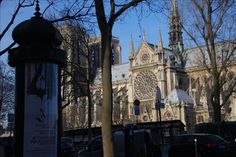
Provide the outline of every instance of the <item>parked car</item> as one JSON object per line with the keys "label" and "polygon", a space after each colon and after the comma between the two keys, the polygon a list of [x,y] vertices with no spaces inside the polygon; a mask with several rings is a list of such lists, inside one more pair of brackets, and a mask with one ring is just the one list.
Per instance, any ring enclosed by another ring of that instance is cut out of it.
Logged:
{"label": "parked car", "polygon": [[83,149],[81,149],[78,153],[77,157],[101,157],[103,156],[102,151],[102,137],[100,136],[96,136],[96,137],[92,139],[92,140],[88,142],[87,146]]}
{"label": "parked car", "polygon": [[[102,140],[102,136],[100,135],[95,137],[90,141],[88,142],[87,146],[83,149],[79,151],[77,157],[103,157]],[[125,143],[124,138],[124,133],[121,129],[120,131],[117,131],[113,132],[114,145],[115,157],[125,157],[125,151],[124,147]]]}
{"label": "parked car", "polygon": [[236,141],[235,134],[233,138],[233,136],[224,138],[229,142],[229,146],[231,150],[231,157],[236,157]]}
{"label": "parked car", "polygon": [[169,157],[197,157],[195,156],[202,157],[230,157],[230,152],[229,143],[221,137],[216,135],[208,134],[184,134],[186,135],[182,135],[173,137],[170,147],[169,152]]}
{"label": "parked car", "polygon": [[[153,149],[152,140],[150,134],[150,130],[146,129],[131,129],[124,131],[125,130],[120,130],[113,132],[113,136],[114,150],[115,157],[124,157],[126,156],[131,157],[135,156],[136,157],[152,156],[155,154]],[[78,156],[76,157],[102,157],[103,155],[102,140],[102,136],[100,135],[94,138],[88,143],[86,147],[78,152]]]}
{"label": "parked car", "polygon": [[13,157],[13,138],[11,137],[0,137],[0,157]]}
{"label": "parked car", "polygon": [[61,149],[60,154],[61,152],[61,157],[76,157],[76,153],[77,154],[75,146],[72,139],[68,137],[62,137],[61,140]]}

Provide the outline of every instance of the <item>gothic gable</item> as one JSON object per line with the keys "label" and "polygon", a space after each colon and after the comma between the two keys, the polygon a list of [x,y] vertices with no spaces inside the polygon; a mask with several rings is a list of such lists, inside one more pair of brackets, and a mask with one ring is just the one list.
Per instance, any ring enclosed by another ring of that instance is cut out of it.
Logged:
{"label": "gothic gable", "polygon": [[144,41],[143,41],[137,52],[135,60],[135,64],[136,66],[139,65],[143,65],[151,63],[154,61],[154,52],[155,54],[154,46],[149,44]]}

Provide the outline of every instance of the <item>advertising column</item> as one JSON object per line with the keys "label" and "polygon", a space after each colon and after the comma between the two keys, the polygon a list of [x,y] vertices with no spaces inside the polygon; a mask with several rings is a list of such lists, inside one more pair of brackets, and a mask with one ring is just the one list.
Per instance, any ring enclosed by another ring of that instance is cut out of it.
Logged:
{"label": "advertising column", "polygon": [[23,157],[57,157],[57,149],[58,111],[58,75],[58,65],[50,63],[39,62],[41,63],[29,63],[25,64],[25,89],[24,96],[25,100],[24,117],[24,144]]}
{"label": "advertising column", "polygon": [[19,46],[9,50],[8,63],[10,66],[15,68],[16,78],[15,88],[16,92],[15,97],[14,150],[14,157],[60,157],[60,140],[62,128],[61,125],[61,113],[60,77],[61,67],[65,65],[66,57],[66,53],[58,47],[62,44],[62,37],[59,31],[49,21],[44,19],[39,11],[39,1],[36,0],[36,11],[31,19],[24,21],[15,27],[12,34],[13,39]]}

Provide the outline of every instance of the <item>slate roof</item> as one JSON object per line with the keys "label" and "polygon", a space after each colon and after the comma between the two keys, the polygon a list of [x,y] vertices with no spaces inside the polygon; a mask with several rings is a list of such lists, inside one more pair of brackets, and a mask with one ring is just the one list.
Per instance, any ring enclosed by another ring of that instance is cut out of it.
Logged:
{"label": "slate roof", "polygon": [[[199,48],[197,47],[189,48],[185,49],[187,53],[187,59],[186,66],[184,67],[188,68],[201,67],[204,65],[203,62],[204,60],[208,65],[210,61],[208,54],[207,56],[207,53],[206,46],[200,46],[201,49],[205,54],[206,59],[203,59],[203,56]],[[215,46],[217,58],[222,56],[222,53],[226,50],[227,50],[231,51],[233,48],[234,47],[234,43],[231,41],[221,41],[223,42],[219,42],[215,43]],[[232,57],[231,59],[233,59]],[[219,63],[220,65],[220,62]]]}
{"label": "slate roof", "polygon": [[[112,82],[117,81],[123,81],[127,79],[128,79],[129,67],[129,63],[124,63],[126,64],[113,65],[112,68]],[[99,69],[96,76],[94,83],[97,84],[101,84],[101,69]]]}
{"label": "slate roof", "polygon": [[188,104],[193,104],[193,100],[184,90],[178,89],[174,89],[167,97],[166,101],[170,103],[171,104],[177,104],[181,102],[184,102]]}
{"label": "slate roof", "polygon": [[129,65],[129,63],[124,63],[126,64],[121,64],[112,66],[112,81],[119,81],[123,80],[128,79]]}

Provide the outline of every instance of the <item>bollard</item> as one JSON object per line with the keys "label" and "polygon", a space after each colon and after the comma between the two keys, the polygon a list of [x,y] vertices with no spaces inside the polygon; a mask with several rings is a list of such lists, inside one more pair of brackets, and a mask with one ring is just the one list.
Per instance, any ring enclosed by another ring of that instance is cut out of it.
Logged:
{"label": "bollard", "polygon": [[35,16],[17,25],[12,34],[13,39],[19,46],[10,50],[8,59],[10,66],[15,67],[16,73],[16,80],[15,84],[16,88],[15,111],[14,146],[14,152],[16,157],[58,157],[60,148],[61,112],[60,85],[60,67],[65,64],[65,52],[58,48],[62,41],[61,33],[48,21],[41,17],[40,9],[37,0]]}
{"label": "bollard", "polygon": [[194,145],[195,153],[195,157],[198,157],[198,152],[197,143],[197,139],[194,139]]}
{"label": "bollard", "polygon": [[160,145],[161,153],[161,157],[168,157],[170,145],[166,143]]}

